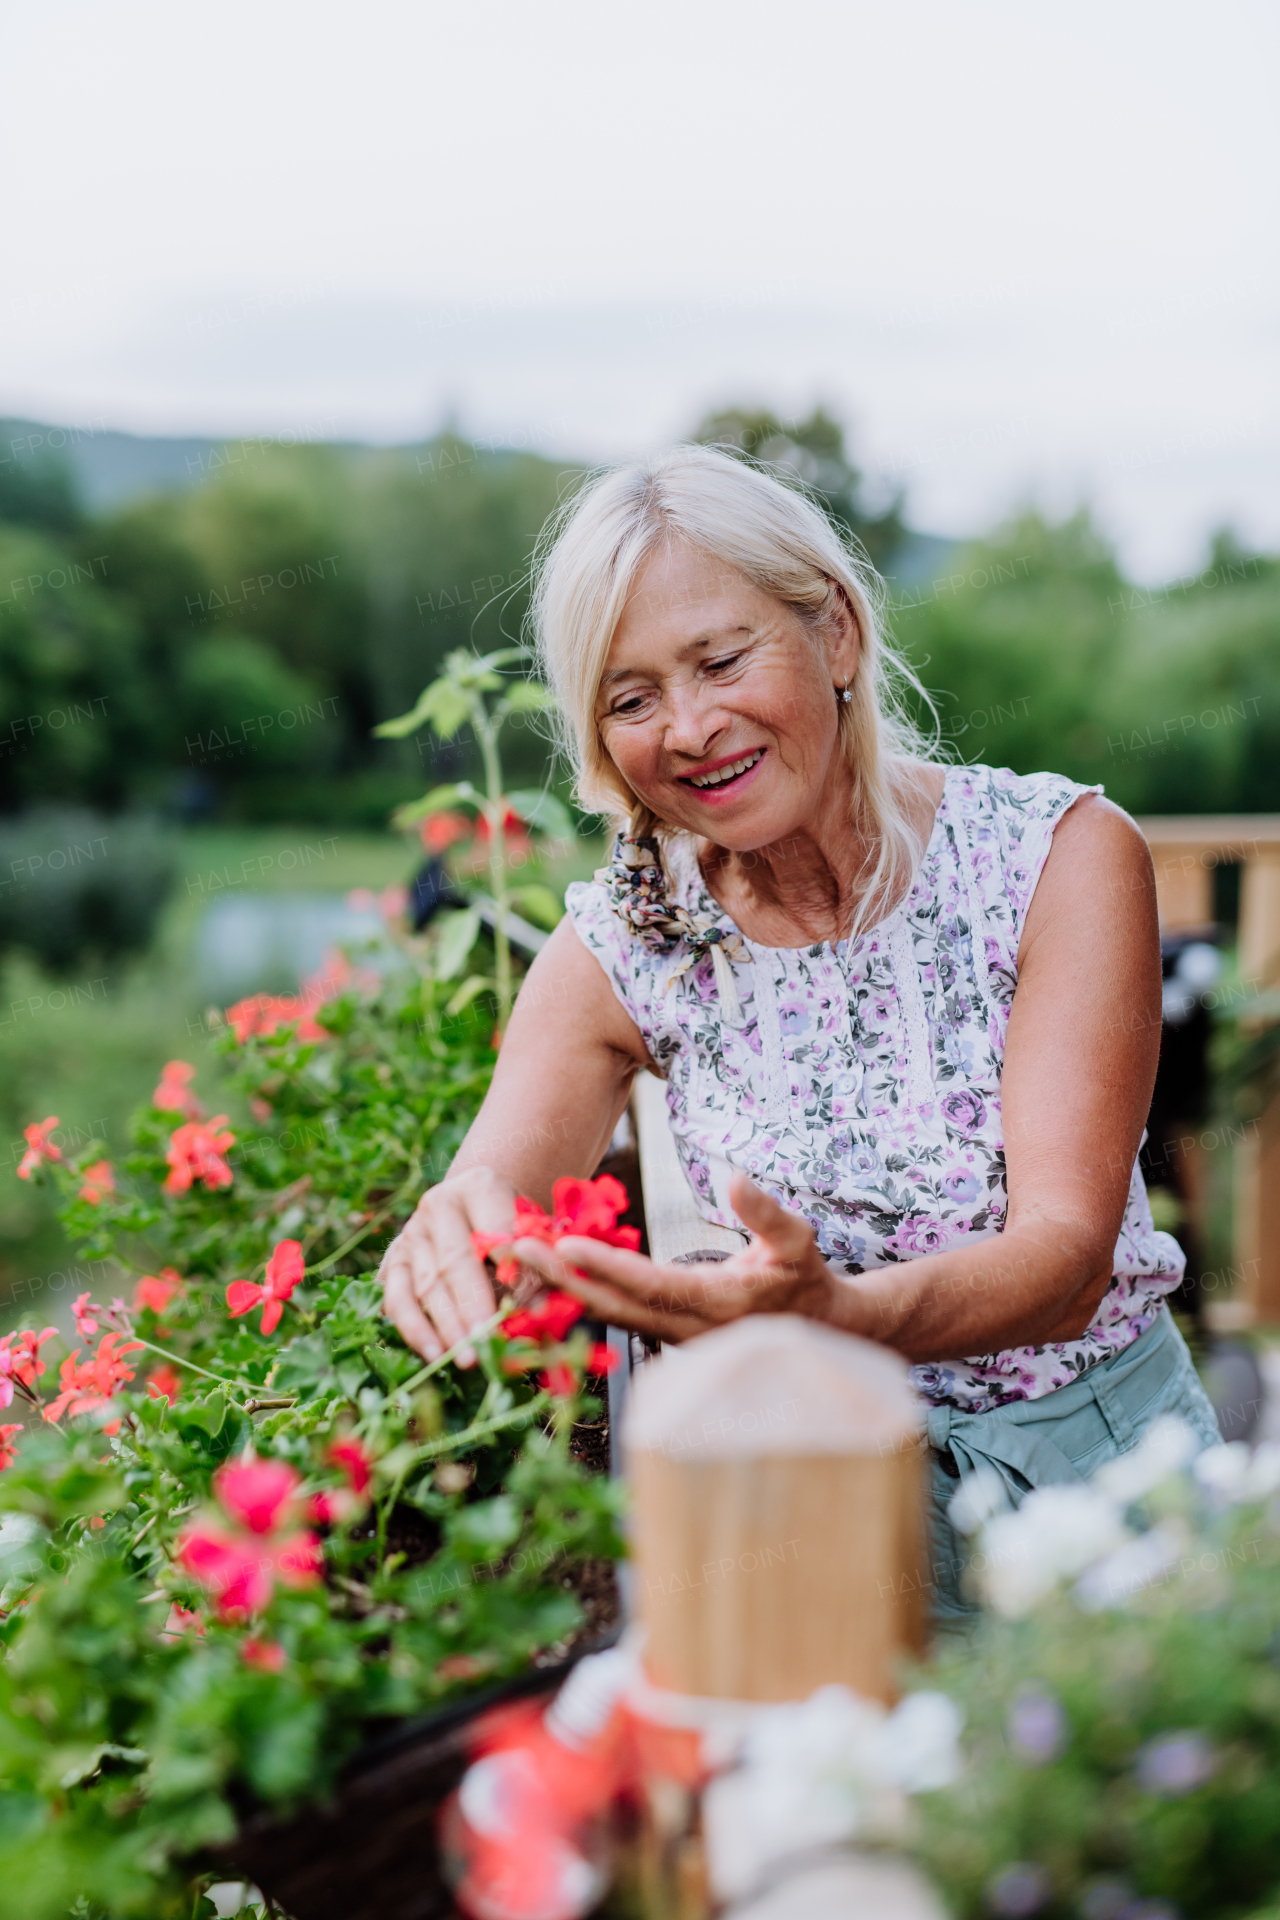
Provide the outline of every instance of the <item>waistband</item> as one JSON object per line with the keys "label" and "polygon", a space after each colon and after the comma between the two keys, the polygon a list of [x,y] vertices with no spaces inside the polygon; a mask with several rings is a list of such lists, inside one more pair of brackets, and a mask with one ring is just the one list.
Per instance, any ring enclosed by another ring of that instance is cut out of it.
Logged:
{"label": "waistband", "polygon": [[946,1405],[927,1410],[927,1444],[940,1455],[943,1469],[958,1479],[982,1464],[996,1471],[1015,1500],[1032,1487],[1083,1482],[1084,1478],[1063,1446],[1068,1421],[1076,1423],[1071,1450],[1078,1458],[1109,1436],[1121,1453],[1136,1444],[1138,1433],[1131,1415],[1153,1397],[1184,1363],[1185,1349],[1167,1308],[1163,1308],[1154,1324],[1125,1350],[1096,1365],[1069,1384],[1032,1400],[1017,1401],[974,1415]]}

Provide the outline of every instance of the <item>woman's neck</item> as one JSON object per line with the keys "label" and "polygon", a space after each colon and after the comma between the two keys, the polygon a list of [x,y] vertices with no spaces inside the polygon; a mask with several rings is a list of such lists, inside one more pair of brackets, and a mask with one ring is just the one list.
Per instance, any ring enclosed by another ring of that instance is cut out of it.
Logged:
{"label": "woman's neck", "polygon": [[[742,854],[703,840],[699,845],[699,862],[708,891],[744,934],[758,944],[782,948],[839,940],[847,935],[871,885],[879,849],[853,819],[852,780],[834,785],[807,822],[775,843]],[[946,781],[944,768],[918,764],[907,767],[904,798],[907,815],[922,847],[927,842]],[[893,910],[905,888],[905,876],[899,876],[895,894],[872,902],[876,920]]]}

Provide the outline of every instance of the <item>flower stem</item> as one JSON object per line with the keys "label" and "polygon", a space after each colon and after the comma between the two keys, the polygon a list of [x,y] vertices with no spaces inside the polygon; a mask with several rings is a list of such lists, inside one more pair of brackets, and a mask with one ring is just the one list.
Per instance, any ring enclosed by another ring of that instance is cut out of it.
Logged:
{"label": "flower stem", "polygon": [[496,1329],[512,1310],[515,1304],[514,1300],[507,1300],[492,1317],[474,1329],[461,1340],[403,1383],[396,1391],[405,1392],[416,1388],[456,1358],[463,1348],[485,1337]]}

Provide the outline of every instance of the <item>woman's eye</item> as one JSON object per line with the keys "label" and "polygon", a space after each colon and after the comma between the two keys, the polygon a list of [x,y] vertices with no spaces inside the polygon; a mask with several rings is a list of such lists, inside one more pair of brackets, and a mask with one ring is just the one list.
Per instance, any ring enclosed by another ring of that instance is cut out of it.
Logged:
{"label": "woman's eye", "polygon": [[640,712],[644,704],[644,696],[639,694],[633,694],[619,701],[610,709],[611,717],[631,717]]}
{"label": "woman's eye", "polygon": [[708,670],[713,672],[727,670],[741,662],[744,657],[742,651],[722,657],[708,663]]}

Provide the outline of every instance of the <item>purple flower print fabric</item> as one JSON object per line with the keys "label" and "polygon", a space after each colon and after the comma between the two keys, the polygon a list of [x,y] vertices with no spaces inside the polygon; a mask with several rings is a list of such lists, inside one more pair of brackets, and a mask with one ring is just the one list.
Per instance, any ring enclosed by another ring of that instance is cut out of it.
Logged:
{"label": "purple flower print fabric", "polygon": [[[680,952],[654,952],[613,912],[601,881],[571,886],[566,900],[576,931],[600,962],[664,1079],[678,1154],[704,1217],[736,1227],[726,1190],[730,1171],[738,1168],[812,1225],[827,1261],[847,1277],[994,1236],[1004,1228],[1007,1206],[1000,1077],[1021,929],[1058,820],[1087,789],[1051,773],[1026,776],[975,766],[950,768],[928,845],[908,896],[888,917],[854,941],[777,950],[743,939],[747,957],[733,966],[740,1005],[737,1021],[725,1021],[709,954],[676,975]],[[1136,1161],[1109,1289],[1080,1339],[917,1365],[912,1379],[927,1401],[976,1412],[1049,1393],[1128,1346],[1151,1326],[1183,1272],[1183,1254],[1170,1236],[1155,1229]],[[692,839],[677,835],[665,848],[667,889],[671,902],[731,933],[733,925],[704,887]]]}

